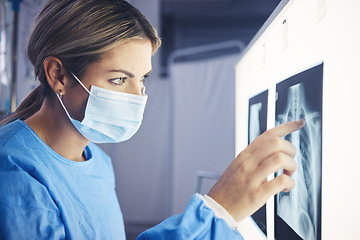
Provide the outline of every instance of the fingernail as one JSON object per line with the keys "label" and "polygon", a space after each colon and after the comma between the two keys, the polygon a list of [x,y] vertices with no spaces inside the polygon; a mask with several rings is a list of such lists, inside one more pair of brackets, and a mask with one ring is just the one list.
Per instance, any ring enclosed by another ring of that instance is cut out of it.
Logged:
{"label": "fingernail", "polygon": [[305,123],[306,122],[302,119],[298,120],[297,119],[297,123],[299,126],[303,126]]}

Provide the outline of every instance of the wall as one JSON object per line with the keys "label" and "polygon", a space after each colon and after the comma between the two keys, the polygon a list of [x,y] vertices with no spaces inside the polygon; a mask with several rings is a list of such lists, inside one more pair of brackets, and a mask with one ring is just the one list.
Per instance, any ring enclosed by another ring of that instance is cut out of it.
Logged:
{"label": "wall", "polygon": [[[172,137],[169,145],[172,151],[171,164],[170,170],[172,177],[171,182],[172,190],[171,199],[172,209],[171,214],[177,214],[183,212],[195,190],[196,181],[200,171],[212,172],[219,177],[234,158],[235,142],[235,115],[234,111],[235,107],[235,74],[234,67],[239,58],[239,54],[234,53],[210,59],[199,61],[176,62],[171,64],[171,110],[172,122],[171,129]],[[207,194],[210,189],[216,180],[208,178],[204,178],[199,191],[200,194]]]}
{"label": "wall", "polygon": [[[359,67],[360,63],[360,34],[358,30],[360,3],[356,0],[341,1],[331,0],[291,0],[277,15],[274,19],[252,44],[237,65],[236,108],[236,154],[247,146],[247,104],[250,97],[265,89],[269,89],[268,128],[273,127],[275,123],[274,114],[275,84],[280,81],[318,62],[324,61],[323,92],[322,181],[322,239],[355,239],[357,235],[357,221],[360,211],[358,200],[360,196],[357,185],[360,180],[359,170],[360,164],[358,150],[360,143],[360,111],[359,107],[360,97]],[[242,223],[242,233],[249,239],[265,239],[249,218]],[[274,210],[270,207],[268,211],[268,239],[274,239]],[[274,206],[272,197],[268,202],[268,206]]]}

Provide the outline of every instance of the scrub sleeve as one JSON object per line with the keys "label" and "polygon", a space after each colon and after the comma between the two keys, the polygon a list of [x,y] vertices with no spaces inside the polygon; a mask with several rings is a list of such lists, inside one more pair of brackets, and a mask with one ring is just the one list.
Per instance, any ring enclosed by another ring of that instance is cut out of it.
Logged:
{"label": "scrub sleeve", "polygon": [[[111,240],[116,239],[125,240],[125,233],[124,224],[120,207],[118,203],[115,191],[115,180],[111,160],[99,147],[91,143],[87,146],[84,152],[88,161],[81,163],[76,163],[63,158],[46,145],[25,122],[17,120],[0,128],[0,240],[41,239],[73,239],[77,240],[86,239],[92,239]],[[199,239],[219,240],[228,239],[243,239],[236,228],[237,224],[228,212],[208,196],[202,196],[196,193],[190,201],[185,211],[181,214],[171,217],[140,235],[137,240],[153,239],[151,240],[172,239],[178,240]]]}
{"label": "scrub sleeve", "polygon": [[229,240],[236,239],[243,240],[242,236],[235,228],[231,228],[225,220],[215,216],[215,212],[206,205],[202,196],[198,194],[195,194],[190,201],[186,209],[182,214],[176,215],[167,219],[156,226],[146,231],[139,236],[136,240],[151,240],[155,239],[159,240],[172,239],[182,240],[189,239],[214,240],[220,240],[224,239]]}

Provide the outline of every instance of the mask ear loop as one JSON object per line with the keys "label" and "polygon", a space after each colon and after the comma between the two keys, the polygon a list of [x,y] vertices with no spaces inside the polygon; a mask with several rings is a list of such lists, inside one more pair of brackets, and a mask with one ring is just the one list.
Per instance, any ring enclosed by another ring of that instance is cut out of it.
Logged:
{"label": "mask ear loop", "polygon": [[72,72],[70,72],[72,75],[78,82],[87,92],[89,95],[93,95],[91,93],[83,84]]}
{"label": "mask ear loop", "polygon": [[59,94],[55,92],[55,93],[57,97],[60,102],[60,103],[65,111],[69,119],[71,119],[71,117],[66,108],[62,100],[63,94],[61,90],[59,90]]}
{"label": "mask ear loop", "polygon": [[145,86],[144,86],[141,91],[142,96],[147,96],[145,92],[146,89]]}

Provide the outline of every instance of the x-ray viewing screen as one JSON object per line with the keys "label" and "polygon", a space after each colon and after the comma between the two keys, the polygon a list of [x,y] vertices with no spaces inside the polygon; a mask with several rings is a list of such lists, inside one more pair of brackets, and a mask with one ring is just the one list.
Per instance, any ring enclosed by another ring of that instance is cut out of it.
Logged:
{"label": "x-ray viewing screen", "polygon": [[[278,240],[298,239],[309,240],[321,240],[321,190],[322,168],[322,103],[323,81],[323,64],[320,64],[280,82],[276,86],[276,125],[295,120],[304,119],[306,124],[302,129],[286,136],[285,139],[289,140],[297,149],[295,160],[297,164],[297,169],[293,176],[296,184],[294,188],[289,192],[281,192],[275,198],[275,238]],[[281,171],[276,174],[282,174]]]}
{"label": "x-ray viewing screen", "polygon": [[[249,99],[248,130],[248,145],[257,137],[267,130],[267,115],[268,91],[266,90],[253,97]],[[252,215],[252,217],[255,222],[265,235],[267,231],[266,228],[266,205],[265,205]]]}

